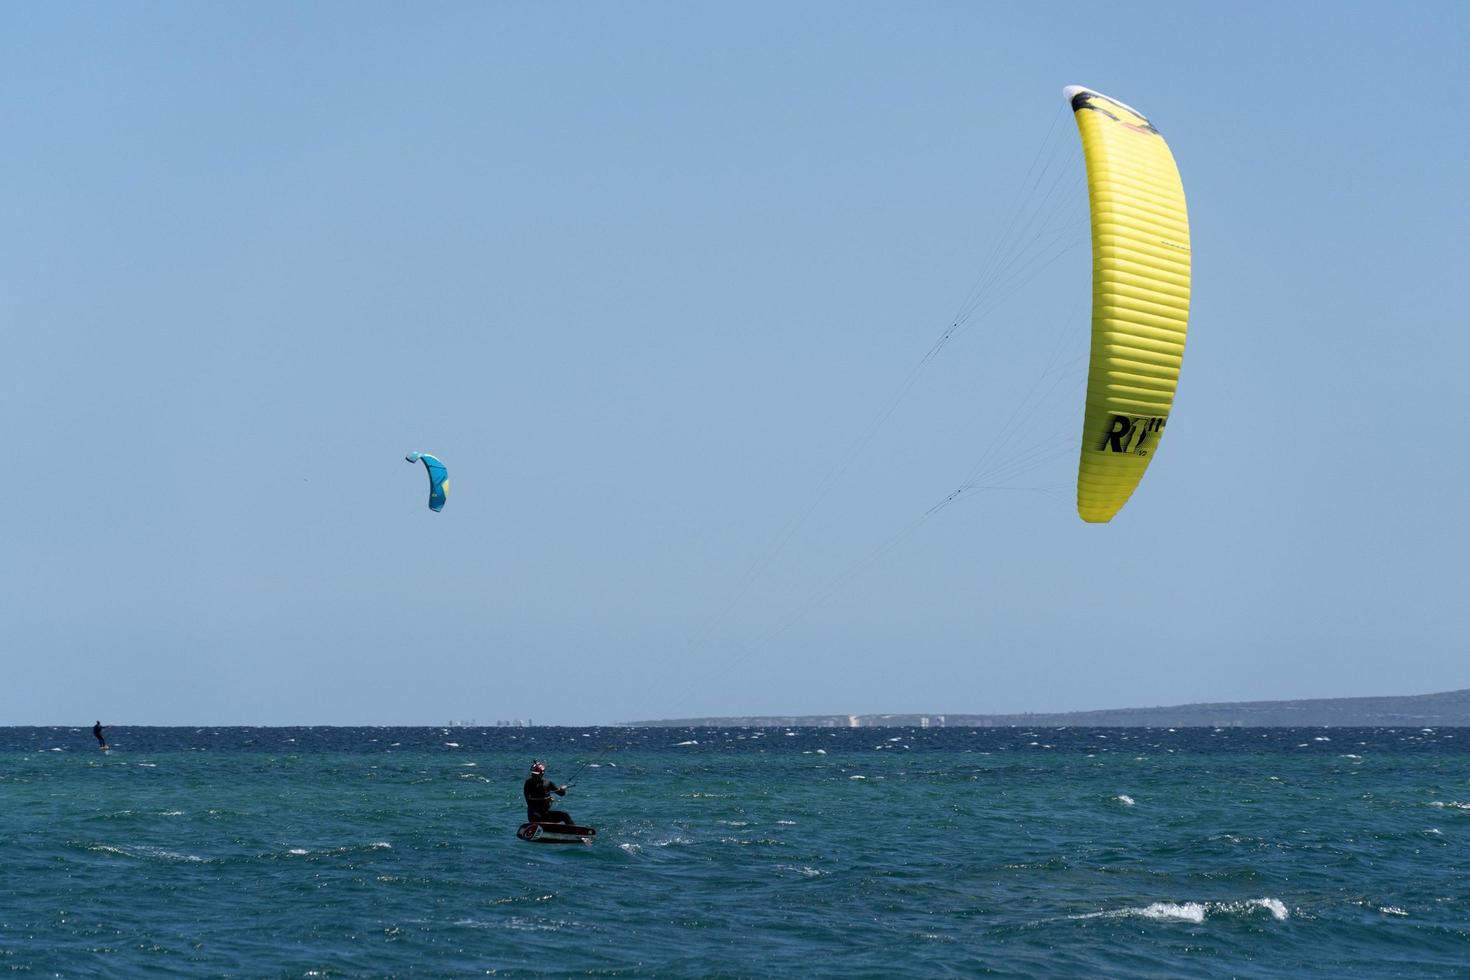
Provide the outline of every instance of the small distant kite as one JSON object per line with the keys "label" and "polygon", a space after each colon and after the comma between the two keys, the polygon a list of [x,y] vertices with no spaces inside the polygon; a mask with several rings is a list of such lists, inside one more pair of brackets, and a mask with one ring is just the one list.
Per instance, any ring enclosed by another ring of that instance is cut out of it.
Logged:
{"label": "small distant kite", "polygon": [[447,467],[433,455],[415,452],[409,452],[405,458],[408,463],[422,462],[428,472],[430,491],[428,505],[431,510],[437,512],[442,511],[447,499],[448,487]]}

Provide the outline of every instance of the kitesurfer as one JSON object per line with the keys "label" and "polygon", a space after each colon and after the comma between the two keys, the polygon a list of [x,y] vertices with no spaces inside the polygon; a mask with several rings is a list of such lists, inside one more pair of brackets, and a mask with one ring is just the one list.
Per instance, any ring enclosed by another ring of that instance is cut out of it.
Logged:
{"label": "kitesurfer", "polygon": [[99,744],[99,748],[103,750],[108,750],[109,746],[104,735],[105,727],[101,725],[100,720],[96,720],[92,732]]}
{"label": "kitesurfer", "polygon": [[531,823],[547,824],[552,823],[573,825],[574,821],[569,813],[552,809],[552,795],[565,796],[568,786],[556,786],[545,778],[545,765],[538,761],[534,761],[529,774],[523,785],[523,793],[527,807],[527,821]]}

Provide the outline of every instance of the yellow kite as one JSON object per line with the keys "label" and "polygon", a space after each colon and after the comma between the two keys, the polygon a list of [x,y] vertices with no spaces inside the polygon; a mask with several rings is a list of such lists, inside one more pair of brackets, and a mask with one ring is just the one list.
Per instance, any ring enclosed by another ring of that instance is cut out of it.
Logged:
{"label": "yellow kite", "polygon": [[1184,349],[1190,301],[1191,264],[1188,220],[1184,192],[1175,161],[1164,139],[1144,115],[1127,105],[1080,86],[1068,86],[1063,93],[1071,104],[1081,137],[1088,176],[1093,264],[1092,340],[1077,488],[1078,513],[1085,522],[1108,522],[1128,500],[1158,449],[1172,405]]}

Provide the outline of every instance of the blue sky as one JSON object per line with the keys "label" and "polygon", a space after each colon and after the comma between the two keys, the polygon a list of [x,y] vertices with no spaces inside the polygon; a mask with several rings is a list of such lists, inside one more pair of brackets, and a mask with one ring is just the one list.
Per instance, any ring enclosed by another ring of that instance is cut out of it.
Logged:
{"label": "blue sky", "polygon": [[[5,348],[0,403],[9,464],[0,485],[0,598],[4,636],[0,723],[409,724],[511,718],[573,724],[689,714],[1056,710],[1210,700],[1413,693],[1470,686],[1466,667],[1465,259],[1470,212],[1462,84],[1470,11],[1464,4],[435,4],[13,4],[0,13],[0,251]],[[1075,131],[1059,92],[1068,83],[1093,87],[1144,110],[1171,142],[1189,193],[1195,272],[1190,340],[1168,437],[1137,495],[1110,526],[1084,526],[1071,503],[1082,378],[1048,369],[1085,359],[1089,293],[1086,242],[1066,250],[961,326],[866,439],[994,254],[1038,154],[1064,175],[1047,219],[1086,238]],[[983,461],[1070,441],[1040,467],[921,518]],[[435,452],[451,467],[450,505],[434,515],[407,450]]]}

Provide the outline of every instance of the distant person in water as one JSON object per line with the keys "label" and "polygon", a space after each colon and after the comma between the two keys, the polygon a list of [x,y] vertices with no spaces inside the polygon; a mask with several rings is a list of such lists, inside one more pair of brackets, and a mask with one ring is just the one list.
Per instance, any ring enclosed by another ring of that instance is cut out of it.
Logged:
{"label": "distant person in water", "polygon": [[100,720],[96,720],[92,731],[99,744],[99,748],[103,750],[108,750],[109,746],[104,735],[105,727],[101,725]]}
{"label": "distant person in water", "polygon": [[545,778],[545,765],[535,760],[523,787],[523,793],[527,808],[527,821],[533,823],[547,824],[551,823],[574,824],[571,815],[565,812],[552,809],[553,795],[564,796],[567,791],[567,786],[556,786]]}

